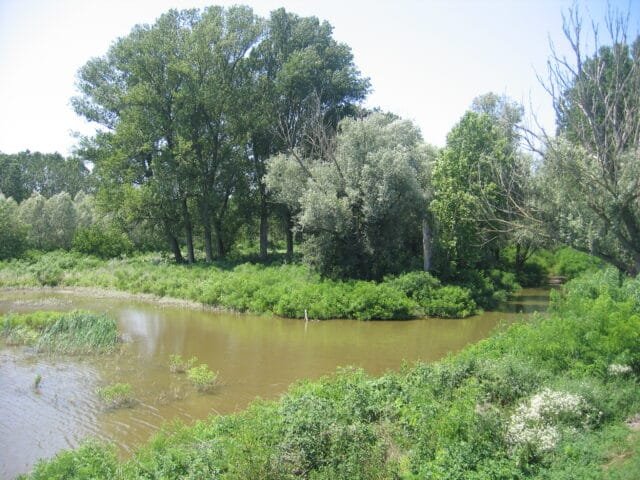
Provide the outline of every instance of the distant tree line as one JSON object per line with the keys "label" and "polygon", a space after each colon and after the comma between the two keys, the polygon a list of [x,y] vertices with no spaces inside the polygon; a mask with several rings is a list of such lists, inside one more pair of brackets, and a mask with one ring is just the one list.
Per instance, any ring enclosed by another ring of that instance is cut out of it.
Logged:
{"label": "distant tree line", "polygon": [[[114,43],[104,56],[92,59],[78,72],[78,95],[72,102],[78,114],[100,126],[93,137],[82,139],[74,158],[37,154],[0,155],[0,221],[16,227],[11,241],[4,240],[2,257],[14,255],[7,246],[24,237],[23,245],[45,249],[78,245],[100,244],[103,231],[128,241],[102,250],[104,256],[144,248],[167,248],[178,262],[212,261],[243,245],[265,260],[269,250],[280,246],[291,260],[296,242],[304,260],[329,277],[377,279],[409,270],[423,269],[456,279],[468,272],[504,266],[506,258],[517,271],[523,269],[536,247],[562,242],[605,259],[630,274],[640,273],[640,38],[630,38],[624,17],[609,18],[610,43],[584,54],[581,17],[573,10],[565,19],[565,33],[576,55],[572,63],[552,52],[546,84],[557,112],[557,134],[536,134],[523,123],[524,108],[506,97],[490,93],[478,97],[450,132],[442,150],[425,143],[417,126],[390,113],[367,110],[359,106],[371,87],[356,67],[349,47],[334,40],[330,24],[279,9],[262,19],[247,6],[166,12],[153,25],[140,25]],[[81,206],[88,200],[108,228],[80,219]]]}

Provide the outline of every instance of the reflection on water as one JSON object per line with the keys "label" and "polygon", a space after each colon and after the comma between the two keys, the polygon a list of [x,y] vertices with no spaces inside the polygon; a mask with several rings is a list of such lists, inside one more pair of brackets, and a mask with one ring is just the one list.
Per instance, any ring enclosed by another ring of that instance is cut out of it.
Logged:
{"label": "reflection on water", "polygon": [[[545,310],[548,297],[547,290],[523,290],[518,297],[498,311],[460,320],[426,319],[408,321],[361,322],[349,320],[314,322],[213,312],[175,307],[160,307],[147,303],[109,298],[86,298],[71,294],[20,291],[0,292],[0,312],[51,309],[65,310],[79,308],[108,312],[118,319],[126,343],[119,354],[106,356],[53,358],[30,354],[25,348],[5,348],[0,351],[0,478],[10,478],[29,469],[38,458],[51,456],[61,449],[76,446],[83,438],[94,437],[114,442],[124,454],[146,440],[166,421],[174,419],[190,421],[213,414],[233,412],[243,408],[256,397],[275,398],[293,382],[302,378],[316,378],[335,371],[336,367],[350,365],[361,367],[371,374],[380,374],[389,369],[396,369],[405,361],[434,360],[485,337],[500,322],[513,322],[524,313]],[[194,392],[183,375],[169,374],[168,356],[179,353],[186,358],[194,356],[219,373],[220,384],[211,395]],[[115,382],[131,383],[138,403],[134,408],[111,411],[103,410],[95,394],[96,387]],[[43,379],[39,391],[34,391],[33,382],[38,373]]]}

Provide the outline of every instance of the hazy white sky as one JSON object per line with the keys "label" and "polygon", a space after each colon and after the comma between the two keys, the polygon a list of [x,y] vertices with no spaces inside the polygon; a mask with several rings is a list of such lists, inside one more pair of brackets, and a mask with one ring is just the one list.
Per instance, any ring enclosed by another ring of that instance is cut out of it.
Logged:
{"label": "hazy white sky", "polygon": [[[366,106],[378,106],[417,122],[427,142],[443,146],[446,134],[469,106],[474,96],[491,91],[507,95],[525,104],[547,128],[553,128],[553,115],[549,99],[536,80],[535,72],[544,73],[551,38],[561,51],[565,46],[561,30],[561,13],[571,6],[573,0],[368,0],[255,0],[251,1],[149,0],[0,0],[0,152],[13,153],[26,149],[69,154],[76,141],[72,132],[90,133],[95,129],[74,114],[69,101],[75,93],[75,73],[90,57],[103,55],[116,38],[127,34],[136,23],[151,23],[162,13],[171,8],[185,8],[246,3],[262,16],[281,6],[300,15],[314,15],[334,25],[334,37],[352,47],[356,64],[365,76],[370,77],[373,89],[366,102]],[[605,0],[581,1],[581,11],[599,21],[603,18],[606,8]],[[639,31],[640,0],[612,0],[611,4],[632,11],[632,31]]]}

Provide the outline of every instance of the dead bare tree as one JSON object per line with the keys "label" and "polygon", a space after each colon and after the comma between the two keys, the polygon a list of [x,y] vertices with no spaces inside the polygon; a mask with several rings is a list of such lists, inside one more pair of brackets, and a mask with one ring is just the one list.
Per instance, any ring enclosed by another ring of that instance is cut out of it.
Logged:
{"label": "dead bare tree", "polygon": [[559,54],[552,44],[548,65],[548,74],[543,85],[552,98],[558,125],[557,139],[545,141],[545,165],[548,187],[559,189],[550,196],[556,196],[557,204],[550,209],[547,218],[558,232],[562,232],[571,245],[599,256],[613,263],[631,275],[640,271],[640,35],[632,41],[629,35],[629,15],[609,10],[605,23],[607,39],[606,45],[602,45],[599,26],[592,21],[588,34],[593,45],[588,54],[583,19],[575,6],[563,19],[563,30],[572,52],[571,58]]}

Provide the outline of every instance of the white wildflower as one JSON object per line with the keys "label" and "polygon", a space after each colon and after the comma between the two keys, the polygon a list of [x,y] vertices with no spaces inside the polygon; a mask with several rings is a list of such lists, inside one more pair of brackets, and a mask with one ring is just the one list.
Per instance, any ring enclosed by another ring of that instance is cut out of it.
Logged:
{"label": "white wildflower", "polygon": [[544,390],[530,398],[528,402],[524,402],[519,405],[511,417],[506,434],[507,441],[513,446],[519,446],[528,445],[542,452],[552,450],[560,439],[560,432],[559,427],[562,422],[580,421],[588,405],[583,397],[574,394],[544,389]]}
{"label": "white wildflower", "polygon": [[608,366],[608,373],[611,375],[624,375],[632,372],[632,367],[628,365],[620,364],[612,364]]}

